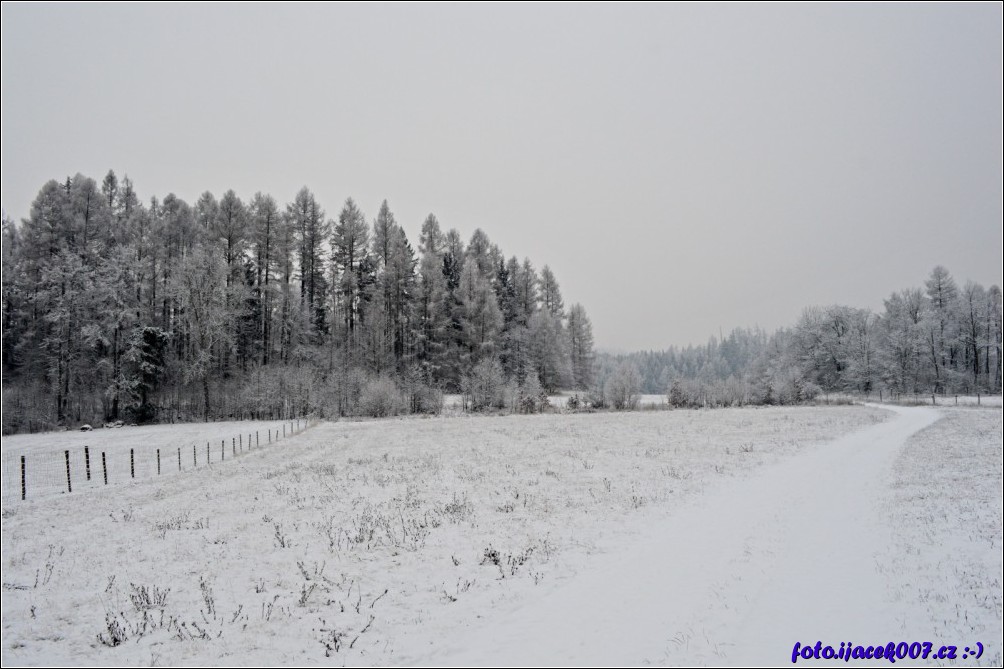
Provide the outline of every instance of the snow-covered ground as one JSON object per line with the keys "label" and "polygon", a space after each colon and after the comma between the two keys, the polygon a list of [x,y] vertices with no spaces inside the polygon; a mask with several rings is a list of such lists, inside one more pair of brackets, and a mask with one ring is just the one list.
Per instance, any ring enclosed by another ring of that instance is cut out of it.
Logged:
{"label": "snow-covered ground", "polygon": [[479,418],[453,417],[316,424],[277,448],[260,448],[212,467],[3,505],[2,659],[5,664],[309,663],[313,664],[698,663],[789,663],[793,642],[918,640],[963,645],[979,639],[1000,663],[1000,410],[836,406]]}

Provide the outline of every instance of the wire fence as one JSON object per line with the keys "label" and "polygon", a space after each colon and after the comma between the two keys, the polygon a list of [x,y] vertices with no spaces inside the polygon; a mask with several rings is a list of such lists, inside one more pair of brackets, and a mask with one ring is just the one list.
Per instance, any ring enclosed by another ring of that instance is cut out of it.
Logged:
{"label": "wire fence", "polygon": [[828,393],[817,396],[815,400],[818,403],[874,402],[907,406],[969,406],[1002,407],[1002,395],[990,395],[978,394],[972,395],[936,393],[903,393],[882,390],[869,393]]}
{"label": "wire fence", "polygon": [[2,501],[4,505],[62,494],[71,494],[85,490],[125,484],[134,481],[194,471],[216,464],[224,464],[253,451],[274,445],[301,432],[314,422],[308,417],[289,420],[235,434],[228,438],[200,441],[189,440],[178,444],[137,443],[129,446],[97,447],[89,445],[43,451],[32,450],[4,452],[2,456]]}

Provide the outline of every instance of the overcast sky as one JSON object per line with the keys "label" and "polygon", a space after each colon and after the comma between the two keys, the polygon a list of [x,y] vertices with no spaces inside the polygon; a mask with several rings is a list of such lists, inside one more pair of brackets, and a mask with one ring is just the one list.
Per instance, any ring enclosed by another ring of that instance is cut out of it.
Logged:
{"label": "overcast sky", "polygon": [[25,216],[43,183],[80,172],[99,180],[111,168],[132,178],[142,199],[174,193],[192,203],[207,189],[219,196],[231,187],[245,200],[260,190],[288,203],[303,184],[311,188],[332,218],[351,195],[371,220],[385,197],[415,246],[422,219],[431,212],[466,238],[479,226],[507,253],[552,266],[567,303],[582,302],[591,316],[598,347],[625,350],[703,343],[721,327],[791,325],[807,305],[837,303],[879,309],[890,291],[920,285],[935,264],[945,264],[958,280],[1002,281],[1002,4],[967,5],[810,5],[522,6],[518,7],[229,5],[225,6],[14,5],[2,4],[2,207],[15,220]]}

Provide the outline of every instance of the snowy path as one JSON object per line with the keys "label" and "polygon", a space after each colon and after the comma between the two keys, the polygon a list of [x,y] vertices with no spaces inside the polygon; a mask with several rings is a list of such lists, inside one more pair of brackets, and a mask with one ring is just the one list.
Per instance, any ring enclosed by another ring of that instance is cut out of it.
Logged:
{"label": "snowy path", "polygon": [[931,408],[893,408],[897,415],[889,421],[810,450],[704,496],[700,501],[652,524],[646,536],[626,549],[615,549],[592,559],[579,575],[543,590],[540,597],[497,609],[484,623],[463,632],[421,663],[460,665],[601,664],[789,664],[794,642],[876,644],[910,639],[909,630],[894,629],[885,580],[878,574],[876,556],[887,539],[880,506],[895,458],[909,436],[935,422],[940,414]]}

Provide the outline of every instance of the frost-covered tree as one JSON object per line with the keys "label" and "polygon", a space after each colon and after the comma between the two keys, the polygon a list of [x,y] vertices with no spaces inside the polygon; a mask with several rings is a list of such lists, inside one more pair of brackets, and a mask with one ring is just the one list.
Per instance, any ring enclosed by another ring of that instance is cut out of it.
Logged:
{"label": "frost-covered tree", "polygon": [[482,276],[492,280],[494,273],[494,265],[492,257],[492,245],[486,233],[478,227],[474,232],[468,245],[467,244],[465,262],[471,263],[475,266]]}
{"label": "frost-covered tree", "polygon": [[421,241],[421,256],[415,305],[416,330],[415,355],[425,383],[440,383],[443,379],[443,368],[447,351],[452,337],[450,313],[447,309],[447,286],[444,271],[444,239],[437,220],[431,213],[423,225]]}
{"label": "frost-covered tree", "polygon": [[257,305],[256,333],[260,344],[260,360],[262,365],[268,365],[271,358],[273,345],[274,318],[278,299],[277,283],[272,279],[276,271],[278,254],[277,249],[282,222],[282,217],[275,199],[258,191],[252,199],[249,208],[254,274],[254,298]]}
{"label": "frost-covered tree", "polygon": [[879,366],[886,385],[897,392],[906,393],[917,391],[920,372],[920,358],[923,347],[923,335],[921,327],[924,311],[924,298],[920,289],[907,289],[894,294],[885,301],[885,314],[881,321]]}
{"label": "frost-covered tree", "polygon": [[633,409],[637,408],[640,398],[641,376],[635,365],[625,361],[620,364],[613,373],[606,380],[603,388],[605,401],[613,408],[618,410]]}
{"label": "frost-covered tree", "polygon": [[328,286],[325,260],[328,250],[328,242],[331,232],[331,225],[312,192],[304,186],[297,194],[293,202],[288,205],[287,214],[297,233],[298,241],[298,256],[300,271],[300,298],[304,308],[309,315],[313,336],[317,342],[328,331],[327,296]]}
{"label": "frost-covered tree", "polygon": [[960,339],[964,347],[965,370],[971,375],[972,388],[980,388],[981,358],[985,343],[984,334],[985,310],[987,303],[986,292],[983,286],[971,281],[967,281],[962,290],[960,299],[961,305]]}
{"label": "frost-covered tree", "polygon": [[178,300],[182,305],[188,333],[186,361],[183,371],[186,380],[198,383],[202,390],[203,408],[203,418],[208,419],[213,413],[213,396],[211,392],[211,382],[213,369],[233,341],[233,333],[229,327],[228,298],[225,278],[228,272],[225,259],[206,247],[184,258],[172,288]]}
{"label": "frost-covered tree", "polygon": [[564,304],[559,285],[553,273],[549,267],[545,265],[541,272],[539,283],[539,292],[541,308],[545,309],[551,313],[551,315],[560,320],[564,317]]}
{"label": "frost-covered tree", "polygon": [[531,315],[528,326],[532,362],[539,374],[541,383],[547,391],[554,391],[566,387],[573,381],[567,341],[561,322],[545,308]]}
{"label": "frost-covered tree", "polygon": [[461,345],[464,359],[471,365],[494,355],[497,341],[502,328],[502,315],[488,279],[481,274],[474,262],[464,264],[457,290],[459,302]]}
{"label": "frost-covered tree", "polygon": [[339,305],[343,315],[347,348],[351,350],[354,346],[356,326],[360,318],[363,306],[364,293],[370,283],[368,274],[372,269],[372,264],[369,258],[369,230],[363,214],[350,197],[344,205],[334,230],[333,241],[333,261],[337,272]]}
{"label": "frost-covered tree", "polygon": [[570,309],[568,319],[568,348],[572,373],[571,378],[572,386],[576,389],[586,390],[592,385],[593,349],[593,336],[591,322],[582,304],[575,303]]}

